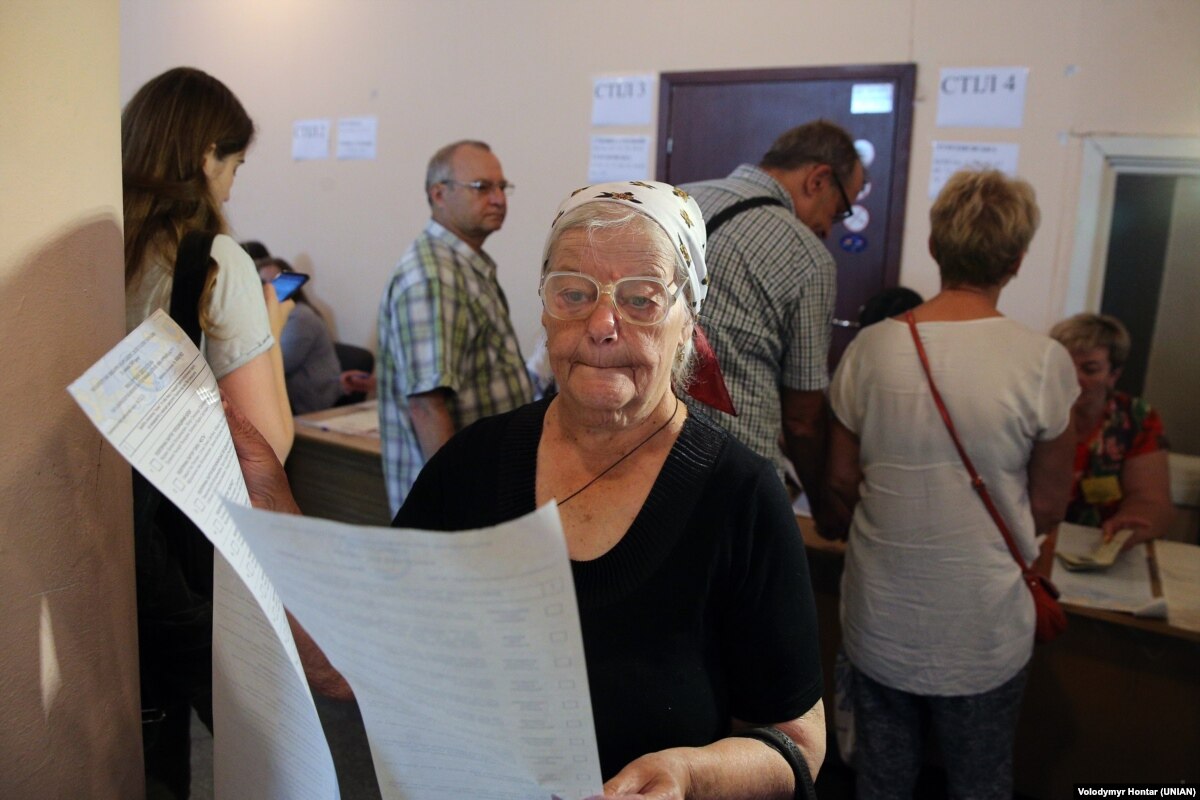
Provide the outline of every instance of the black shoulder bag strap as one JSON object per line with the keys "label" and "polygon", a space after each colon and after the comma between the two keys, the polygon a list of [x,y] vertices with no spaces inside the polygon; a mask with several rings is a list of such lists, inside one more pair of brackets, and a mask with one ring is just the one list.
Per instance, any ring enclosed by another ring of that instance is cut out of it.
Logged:
{"label": "black shoulder bag strap", "polygon": [[197,347],[200,343],[201,331],[199,309],[200,298],[208,275],[211,261],[210,253],[215,234],[202,231],[191,231],[184,236],[179,246],[174,270],[171,300],[169,313],[173,320],[186,332]]}
{"label": "black shoulder bag strap", "polygon": [[[211,729],[211,705],[212,545],[188,518],[137,471],[133,469],[135,553],[139,639],[139,653],[145,747],[149,754],[166,709],[178,710],[179,704],[194,706],[203,722]],[[210,251],[214,234],[191,231],[180,243],[173,276],[170,315],[198,347],[201,337],[199,302],[211,265]]]}
{"label": "black shoulder bag strap", "polygon": [[783,202],[776,198],[767,196],[759,196],[742,200],[727,207],[713,216],[706,224],[707,237],[711,238],[718,228],[733,217],[751,209],[764,206],[784,206]]}

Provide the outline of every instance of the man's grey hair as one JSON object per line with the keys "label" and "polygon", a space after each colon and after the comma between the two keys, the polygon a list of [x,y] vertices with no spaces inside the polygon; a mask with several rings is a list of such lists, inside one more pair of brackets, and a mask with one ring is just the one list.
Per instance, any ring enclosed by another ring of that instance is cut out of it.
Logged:
{"label": "man's grey hair", "polygon": [[759,166],[765,169],[793,170],[811,163],[829,165],[844,184],[850,182],[856,165],[860,159],[851,136],[839,126],[826,120],[817,120],[793,128],[780,135],[762,159]]}
{"label": "man's grey hair", "polygon": [[452,160],[455,153],[460,147],[468,146],[477,148],[490,153],[491,149],[487,143],[477,140],[464,139],[446,145],[439,149],[431,158],[428,164],[425,182],[425,191],[428,203],[432,206],[430,191],[434,185],[453,179]]}

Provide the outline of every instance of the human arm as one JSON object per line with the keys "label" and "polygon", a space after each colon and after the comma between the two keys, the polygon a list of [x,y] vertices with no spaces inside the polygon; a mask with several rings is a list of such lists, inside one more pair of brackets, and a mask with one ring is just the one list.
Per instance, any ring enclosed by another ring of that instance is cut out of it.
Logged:
{"label": "human arm", "polygon": [[1126,458],[1121,467],[1120,482],[1122,498],[1116,514],[1103,523],[1104,539],[1108,542],[1120,529],[1133,528],[1134,533],[1125,544],[1125,550],[1147,540],[1162,537],[1173,520],[1176,513],[1170,495],[1169,459],[1167,450],[1158,450]]}
{"label": "human arm", "polygon": [[[225,398],[240,411],[268,442],[280,465],[285,461],[292,445],[294,434],[293,419],[287,403],[286,391],[277,377],[282,375],[282,365],[278,360],[278,344],[273,346],[275,356],[271,351],[263,352],[218,380],[218,385]],[[282,395],[282,410],[278,399]]]}
{"label": "human arm", "polygon": [[781,391],[782,428],[786,455],[791,460],[809,501],[818,530],[829,539],[824,528],[837,524],[828,516],[827,491],[825,475],[828,430],[827,425],[827,404],[824,390],[802,391],[784,387]]}
{"label": "human arm", "polygon": [[[280,462],[285,462],[292,445],[294,436],[294,422],[287,392],[282,347],[282,334],[288,319],[295,306],[295,300],[279,302],[273,285],[268,283],[263,285],[263,293],[274,343],[268,352],[272,366],[274,385],[274,404],[286,433],[287,445],[280,457]],[[264,398],[263,403],[270,402]]]}
{"label": "human arm", "polygon": [[[642,797],[655,800],[682,800],[686,798],[703,798],[715,800],[789,799],[795,796],[796,787],[792,768],[784,757],[772,747],[754,739],[730,736],[703,747],[673,748],[649,754],[633,761],[604,785],[606,797]],[[799,718],[772,726],[789,736],[803,754],[810,777],[814,780],[825,756],[825,720],[823,703],[819,698],[815,705]],[[735,719],[732,727],[736,731],[754,726]]]}
{"label": "human arm", "polygon": [[408,404],[410,419],[423,454],[426,460],[432,457],[456,432],[447,402],[449,391],[442,389],[437,389],[432,391],[408,396]]}
{"label": "human arm", "polygon": [[858,437],[834,416],[830,428],[829,479],[830,520],[836,520],[837,526],[829,530],[819,529],[820,533],[830,538],[846,538],[854,509],[859,499],[859,488],[863,477],[860,460],[860,445]]}
{"label": "human arm", "polygon": [[312,689],[323,695],[332,699],[347,701],[354,699],[354,693],[346,680],[335,668],[312,638],[291,613],[285,610],[288,622],[291,629],[299,657],[307,679]]}
{"label": "human arm", "polygon": [[[295,501],[282,466],[268,442],[245,415],[224,397],[222,403],[233,443],[252,506],[256,508],[282,513],[300,515],[301,511]],[[314,689],[330,698],[348,700],[354,697],[349,685],[334,668],[317,645],[288,611],[287,617],[306,676]]]}
{"label": "human arm", "polygon": [[1035,524],[1035,530],[1038,534],[1049,533],[1062,521],[1069,500],[1075,450],[1075,434],[1073,426],[1068,424],[1060,435],[1052,439],[1034,442],[1027,468],[1028,486],[1031,509]]}

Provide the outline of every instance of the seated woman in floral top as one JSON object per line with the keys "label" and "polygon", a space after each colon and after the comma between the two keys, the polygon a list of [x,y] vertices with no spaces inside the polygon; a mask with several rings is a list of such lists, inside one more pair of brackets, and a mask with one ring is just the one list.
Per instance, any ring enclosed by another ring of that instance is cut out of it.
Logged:
{"label": "seated woman in floral top", "polygon": [[1175,514],[1169,492],[1168,446],[1160,416],[1145,401],[1114,389],[1130,349],[1130,337],[1124,325],[1113,316],[1082,313],[1058,323],[1049,334],[1067,348],[1075,362],[1081,393],[1073,409],[1077,444],[1071,500],[1065,517],[1068,522],[1103,528],[1108,539],[1117,531],[1131,527],[1135,532],[1125,547],[1163,536]]}

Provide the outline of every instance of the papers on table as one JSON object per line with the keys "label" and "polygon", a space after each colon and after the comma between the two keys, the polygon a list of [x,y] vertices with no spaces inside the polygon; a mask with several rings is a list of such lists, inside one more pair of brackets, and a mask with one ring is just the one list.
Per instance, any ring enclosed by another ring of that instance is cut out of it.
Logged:
{"label": "papers on table", "polygon": [[297,418],[296,423],[322,430],[350,435],[379,437],[379,425],[377,401],[366,401],[343,413],[318,419]]}
{"label": "papers on table", "polygon": [[1125,544],[1134,534],[1133,529],[1125,529],[1117,532],[1108,542],[1104,541],[1102,537],[1092,545],[1090,550],[1075,552],[1057,548],[1055,555],[1060,562],[1069,570],[1076,571],[1090,571],[1103,570],[1112,566],[1122,551]]}
{"label": "papers on table", "polygon": [[331,798],[339,796],[333,765],[276,589],[356,691],[385,799],[580,797],[600,793],[601,783],[580,628],[568,556],[554,507],[494,529],[453,535],[353,527],[312,519],[251,511],[212,373],[182,331],[160,310],[68,388],[74,398],[119,452],[197,523],[221,553],[215,572],[214,627],[214,765],[217,796],[267,798]]}
{"label": "papers on table", "polygon": [[[1051,577],[1061,594],[1061,600],[1065,602],[1131,613],[1140,616],[1164,618],[1167,613],[1166,600],[1153,594],[1150,564],[1146,544],[1141,544],[1119,554],[1110,568],[1100,571],[1071,572],[1056,560]],[[1092,552],[1101,541],[1102,535],[1100,529],[1065,523],[1059,525],[1056,549],[1075,554]]]}

